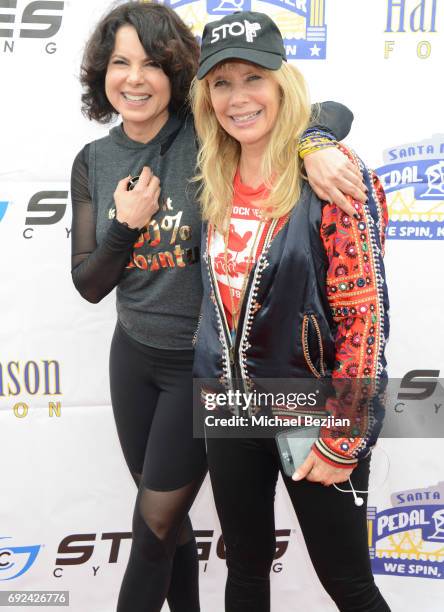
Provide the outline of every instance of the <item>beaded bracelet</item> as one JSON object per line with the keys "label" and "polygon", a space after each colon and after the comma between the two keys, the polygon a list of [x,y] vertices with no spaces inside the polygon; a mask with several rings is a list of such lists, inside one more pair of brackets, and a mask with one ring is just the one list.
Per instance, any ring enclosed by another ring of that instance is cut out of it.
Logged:
{"label": "beaded bracelet", "polygon": [[314,136],[311,135],[307,136],[301,140],[299,146],[304,149],[307,145],[313,146],[327,144],[332,142],[336,142],[335,140],[324,136]]}
{"label": "beaded bracelet", "polygon": [[302,159],[308,155],[324,148],[337,146],[337,141],[327,132],[317,129],[309,129],[304,133],[304,137],[299,141],[298,149],[299,157]]}
{"label": "beaded bracelet", "polygon": [[307,156],[310,154],[323,149],[335,147],[337,146],[336,143],[329,141],[331,142],[325,143],[321,145],[312,146],[308,146],[302,150],[299,150],[299,156],[302,160]]}

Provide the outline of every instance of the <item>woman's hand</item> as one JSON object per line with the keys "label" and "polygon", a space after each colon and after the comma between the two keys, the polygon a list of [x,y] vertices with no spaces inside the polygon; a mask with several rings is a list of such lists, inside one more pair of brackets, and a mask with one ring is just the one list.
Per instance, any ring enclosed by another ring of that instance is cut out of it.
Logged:
{"label": "woman's hand", "polygon": [[309,183],[316,195],[322,200],[336,204],[349,216],[353,216],[356,212],[346,196],[350,197],[363,203],[367,202],[367,190],[360,171],[337,147],[327,147],[306,155],[304,159],[304,164]]}
{"label": "woman's hand", "polygon": [[160,182],[158,177],[154,176],[150,169],[145,166],[142,171],[135,187],[129,192],[127,188],[130,177],[126,177],[119,182],[114,193],[114,199],[116,207],[116,217],[119,222],[123,223],[127,223],[130,228],[143,228],[148,224],[151,218],[159,209],[158,199],[160,194]]}
{"label": "woman's hand", "polygon": [[293,475],[293,480],[297,481],[305,478],[312,482],[318,482],[326,486],[346,482],[351,474],[354,468],[347,469],[343,468],[336,468],[321,459],[312,451],[311,451],[305,460],[297,469]]}

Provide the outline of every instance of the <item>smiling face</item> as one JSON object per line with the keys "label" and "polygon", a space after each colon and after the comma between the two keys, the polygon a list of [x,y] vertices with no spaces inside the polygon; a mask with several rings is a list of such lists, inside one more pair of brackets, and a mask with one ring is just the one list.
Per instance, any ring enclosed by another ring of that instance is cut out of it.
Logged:
{"label": "smiling face", "polygon": [[273,79],[271,72],[249,62],[236,61],[225,63],[216,67],[207,77],[212,105],[217,119],[224,130],[241,144],[242,149],[253,149],[258,153],[263,152],[268,142],[277,119],[280,106],[280,89],[278,83]]}
{"label": "smiling face", "polygon": [[108,64],[105,81],[105,90],[107,98],[113,107],[122,117],[125,132],[130,138],[143,142],[147,142],[155,136],[167,121],[169,116],[168,106],[171,98],[171,87],[169,79],[160,66],[148,57],[139,39],[134,27],[125,25],[118,29],[115,39],[115,45]]}

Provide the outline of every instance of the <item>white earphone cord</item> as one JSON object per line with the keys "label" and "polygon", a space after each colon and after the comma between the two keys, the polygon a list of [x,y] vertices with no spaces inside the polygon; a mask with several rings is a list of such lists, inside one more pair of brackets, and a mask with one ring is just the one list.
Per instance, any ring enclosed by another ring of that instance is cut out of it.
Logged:
{"label": "white earphone cord", "polygon": [[365,491],[361,490],[355,490],[351,481],[350,476],[348,480],[350,485],[350,489],[346,490],[340,488],[335,484],[332,485],[339,491],[343,493],[353,493],[354,501],[357,506],[361,506],[364,504],[364,500],[356,495],[357,492],[362,494],[369,493],[376,490],[380,488],[384,485],[387,480],[390,469],[390,460],[388,455],[385,450],[380,447],[374,447],[382,451],[386,458],[387,462],[387,470],[384,479],[381,484],[370,489]]}

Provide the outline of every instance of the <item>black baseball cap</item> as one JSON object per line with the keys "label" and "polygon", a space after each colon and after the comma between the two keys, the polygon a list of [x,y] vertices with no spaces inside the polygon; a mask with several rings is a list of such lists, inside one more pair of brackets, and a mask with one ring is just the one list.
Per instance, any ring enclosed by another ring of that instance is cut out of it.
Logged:
{"label": "black baseball cap", "polygon": [[249,11],[242,11],[225,16],[219,20],[208,23],[204,28],[201,47],[201,53],[197,75],[198,80],[203,79],[208,72],[221,61],[233,59],[245,60],[271,70],[277,70],[286,59],[286,55],[281,33],[274,21],[264,13]]}

